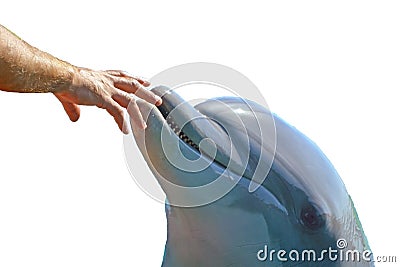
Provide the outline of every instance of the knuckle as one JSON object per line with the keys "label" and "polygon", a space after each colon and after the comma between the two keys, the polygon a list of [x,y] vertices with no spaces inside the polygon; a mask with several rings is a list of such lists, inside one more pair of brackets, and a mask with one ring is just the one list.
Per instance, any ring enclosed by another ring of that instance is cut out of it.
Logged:
{"label": "knuckle", "polygon": [[139,89],[140,85],[140,84],[136,79],[132,79],[131,82],[131,84],[134,88]]}

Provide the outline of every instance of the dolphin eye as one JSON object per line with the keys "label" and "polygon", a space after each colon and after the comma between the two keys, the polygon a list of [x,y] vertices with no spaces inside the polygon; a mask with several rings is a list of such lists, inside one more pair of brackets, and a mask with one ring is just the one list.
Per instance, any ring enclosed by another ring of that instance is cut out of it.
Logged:
{"label": "dolphin eye", "polygon": [[322,227],[324,223],[323,216],[319,213],[315,207],[311,205],[307,205],[301,210],[300,219],[302,224],[306,227],[311,230],[316,230]]}

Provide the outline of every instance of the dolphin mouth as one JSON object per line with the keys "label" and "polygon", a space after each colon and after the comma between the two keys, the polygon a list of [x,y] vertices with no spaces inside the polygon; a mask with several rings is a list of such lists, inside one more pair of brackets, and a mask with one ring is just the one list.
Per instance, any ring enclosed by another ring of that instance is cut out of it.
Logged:
{"label": "dolphin mouth", "polygon": [[182,98],[170,88],[163,86],[158,86],[152,89],[152,92],[161,97],[163,101],[161,105],[157,107],[168,127],[185,145],[193,150],[198,154],[203,156],[226,168],[228,165],[232,166],[236,166],[236,170],[244,167],[244,161],[240,159],[239,153],[235,148],[230,137],[224,127],[216,121],[206,116],[199,111],[189,102]]}
{"label": "dolphin mouth", "polygon": [[171,90],[165,87],[159,87],[152,89],[152,90],[156,95],[160,96],[163,100],[163,104],[157,107],[165,121],[169,127],[176,135],[184,143],[192,148],[200,154],[198,142],[197,145],[183,130],[183,125],[180,125],[172,115],[170,115],[176,106],[173,104],[182,104],[184,100],[179,98],[177,95],[171,96]]}
{"label": "dolphin mouth", "polygon": [[[196,151],[199,153],[200,153],[199,148],[199,146],[183,132],[180,126],[174,121],[172,117],[166,117],[165,113],[162,113],[162,114],[168,125],[172,130],[179,138],[181,140],[186,144],[191,147]],[[161,113],[161,109],[159,107],[159,109]]]}

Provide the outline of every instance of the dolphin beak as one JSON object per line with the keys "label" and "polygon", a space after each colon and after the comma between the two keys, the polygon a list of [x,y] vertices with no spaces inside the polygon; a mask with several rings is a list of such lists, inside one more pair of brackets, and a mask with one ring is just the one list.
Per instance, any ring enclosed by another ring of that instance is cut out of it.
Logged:
{"label": "dolphin beak", "polygon": [[167,123],[182,140],[205,155],[226,167],[232,160],[237,168],[246,164],[245,160],[241,158],[239,153],[235,146],[232,145],[232,141],[223,127],[217,122],[204,115],[194,108],[192,104],[184,100],[177,94],[167,87],[163,86],[159,86],[152,89],[152,91],[163,99],[163,103],[158,109]]}
{"label": "dolphin beak", "polygon": [[[243,173],[247,163],[247,158],[243,156],[243,147],[238,148],[231,139],[224,128],[217,122],[204,115],[194,108],[192,104],[184,100],[177,94],[167,87],[163,86],[159,86],[152,89],[152,91],[163,99],[162,106],[154,107],[143,101],[138,101],[139,108],[149,128],[145,131],[147,135],[160,136],[157,131],[161,129],[161,139],[166,143],[160,145],[164,148],[173,141],[177,142],[178,139],[182,141],[181,146],[186,146],[210,160],[218,163],[224,167],[228,166],[239,175]],[[138,131],[134,129],[134,134],[139,135]]]}

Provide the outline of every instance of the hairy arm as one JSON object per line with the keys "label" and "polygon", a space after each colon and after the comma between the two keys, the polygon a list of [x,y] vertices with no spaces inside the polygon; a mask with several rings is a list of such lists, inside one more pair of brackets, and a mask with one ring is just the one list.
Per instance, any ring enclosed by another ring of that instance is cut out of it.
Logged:
{"label": "hairy arm", "polygon": [[67,89],[72,85],[73,75],[75,71],[75,67],[68,63],[58,59],[49,54],[31,46],[20,38],[1,25],[0,26],[0,89],[5,91],[16,92],[50,92],[55,93]]}

